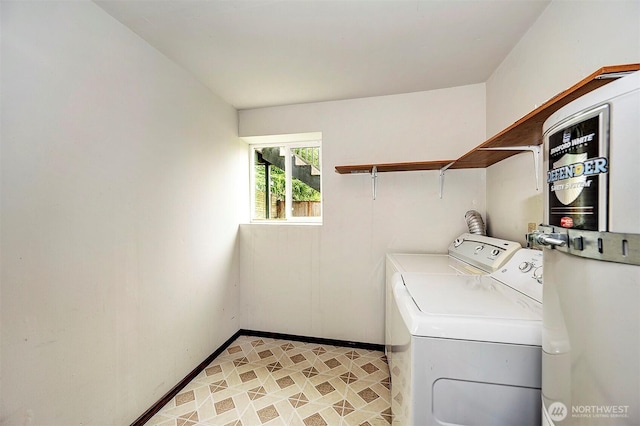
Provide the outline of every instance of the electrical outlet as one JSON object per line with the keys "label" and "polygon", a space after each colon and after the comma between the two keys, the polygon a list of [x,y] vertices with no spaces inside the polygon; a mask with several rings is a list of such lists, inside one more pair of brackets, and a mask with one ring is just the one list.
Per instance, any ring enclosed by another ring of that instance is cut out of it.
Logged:
{"label": "electrical outlet", "polygon": [[537,229],[537,227],[536,223],[530,223],[532,222],[528,223],[527,233],[531,233]]}

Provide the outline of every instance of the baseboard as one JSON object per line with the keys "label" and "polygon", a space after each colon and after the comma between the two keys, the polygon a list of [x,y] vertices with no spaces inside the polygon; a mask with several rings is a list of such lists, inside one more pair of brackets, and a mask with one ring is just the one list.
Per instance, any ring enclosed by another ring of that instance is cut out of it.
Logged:
{"label": "baseboard", "polygon": [[235,340],[242,334],[241,331],[238,331],[203,361],[177,384],[163,396],[137,419],[130,426],[142,426],[158,412],[201,372]]}
{"label": "baseboard", "polygon": [[321,338],[288,334],[260,331],[241,329],[239,332],[240,335],[260,337],[297,341],[309,343],[322,344],[363,349],[380,351],[384,351],[384,345],[380,344],[376,344],[359,342],[347,341],[335,339]]}
{"label": "baseboard", "polygon": [[384,345],[339,340],[287,334],[252,330],[240,329],[222,345],[211,354],[169,391],[130,425],[133,426],[142,426],[158,412],[202,371],[234,341],[240,336],[249,336],[288,340],[310,343],[331,345],[335,346],[350,347],[369,350],[384,351]]}

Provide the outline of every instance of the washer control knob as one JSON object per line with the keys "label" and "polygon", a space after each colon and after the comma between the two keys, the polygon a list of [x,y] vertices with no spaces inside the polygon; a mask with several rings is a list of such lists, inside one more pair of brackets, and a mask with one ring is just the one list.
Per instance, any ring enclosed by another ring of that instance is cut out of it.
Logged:
{"label": "washer control knob", "polygon": [[533,268],[533,264],[530,262],[525,262],[527,261],[523,262],[519,265],[519,270],[524,273],[528,272]]}
{"label": "washer control knob", "polygon": [[483,250],[484,248],[484,246],[480,245],[478,246],[476,246],[475,251],[477,253]]}
{"label": "washer control knob", "polygon": [[491,251],[491,255],[494,256],[498,256],[500,254],[500,250],[498,249],[492,249]]}
{"label": "washer control knob", "polygon": [[462,244],[464,240],[460,238],[456,238],[454,241],[454,247],[458,247]]}
{"label": "washer control knob", "polygon": [[533,277],[534,278],[536,279],[538,283],[543,284],[543,268],[541,267],[539,267],[534,270]]}

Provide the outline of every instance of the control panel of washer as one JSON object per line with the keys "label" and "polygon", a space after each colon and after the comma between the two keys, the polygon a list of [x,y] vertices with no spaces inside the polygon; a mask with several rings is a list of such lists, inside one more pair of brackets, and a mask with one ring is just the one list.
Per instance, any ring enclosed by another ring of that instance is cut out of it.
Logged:
{"label": "control panel of washer", "polygon": [[543,259],[543,251],[523,248],[516,252],[507,263],[497,271],[489,275],[506,285],[542,303]]}
{"label": "control panel of washer", "polygon": [[465,233],[455,239],[449,248],[449,255],[462,261],[477,267],[487,272],[494,272],[504,265],[513,255],[517,251],[521,249],[521,245],[516,242],[480,235]]}

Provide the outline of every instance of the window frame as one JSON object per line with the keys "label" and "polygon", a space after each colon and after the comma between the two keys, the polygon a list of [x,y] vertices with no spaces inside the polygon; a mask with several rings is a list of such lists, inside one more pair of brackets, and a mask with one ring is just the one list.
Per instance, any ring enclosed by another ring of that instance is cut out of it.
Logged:
{"label": "window frame", "polygon": [[[305,224],[322,225],[323,221],[324,198],[323,195],[323,182],[322,139],[317,137],[312,139],[300,138],[304,140],[271,140],[268,142],[249,142],[250,174],[250,223],[255,224],[296,224],[300,225]],[[284,148],[286,161],[284,170],[285,176],[285,218],[279,219],[263,219],[255,218],[256,206],[256,149],[265,147],[280,148]],[[292,185],[293,180],[290,162],[292,155],[292,150],[298,148],[315,148],[319,148],[320,180],[320,216],[293,216],[293,194]]]}

